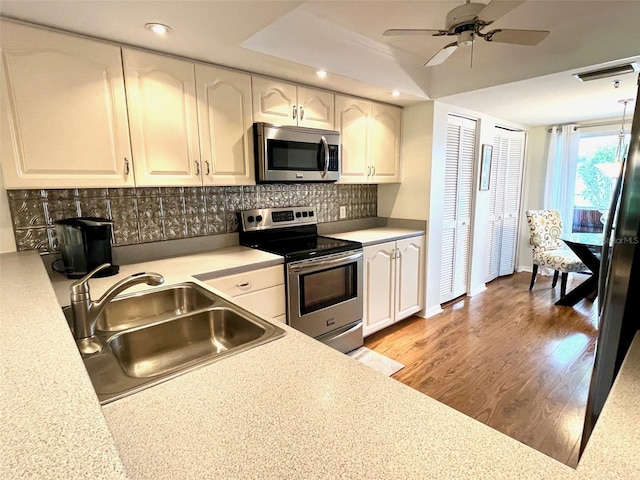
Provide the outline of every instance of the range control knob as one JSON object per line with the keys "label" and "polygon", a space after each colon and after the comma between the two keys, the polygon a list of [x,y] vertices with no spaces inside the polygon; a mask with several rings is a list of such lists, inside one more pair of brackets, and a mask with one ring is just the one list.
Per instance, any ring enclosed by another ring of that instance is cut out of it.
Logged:
{"label": "range control knob", "polygon": [[247,219],[248,222],[250,223],[254,222],[255,218],[252,216],[248,216]]}
{"label": "range control knob", "polygon": [[314,216],[314,212],[313,211],[309,211],[308,214],[309,217],[313,217]]}
{"label": "range control knob", "polygon": [[255,219],[257,223],[258,222],[260,222],[264,219],[263,218],[261,215],[257,215]]}
{"label": "range control knob", "polygon": [[296,218],[300,218],[301,216],[301,212],[296,212],[295,214]]}

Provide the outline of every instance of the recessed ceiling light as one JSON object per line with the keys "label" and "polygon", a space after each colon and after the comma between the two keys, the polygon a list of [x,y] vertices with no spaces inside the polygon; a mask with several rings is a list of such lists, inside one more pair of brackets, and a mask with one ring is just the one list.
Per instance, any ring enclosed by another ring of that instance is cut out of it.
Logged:
{"label": "recessed ceiling light", "polygon": [[398,90],[394,90],[392,93],[393,98],[394,97],[398,97],[400,96],[400,92]]}
{"label": "recessed ceiling light", "polygon": [[316,73],[316,75],[320,78],[326,78],[327,74],[327,72],[323,70],[318,70]]}
{"label": "recessed ceiling light", "polygon": [[172,31],[172,29],[168,26],[163,24],[157,23],[147,23],[144,27],[158,35],[164,35]]}

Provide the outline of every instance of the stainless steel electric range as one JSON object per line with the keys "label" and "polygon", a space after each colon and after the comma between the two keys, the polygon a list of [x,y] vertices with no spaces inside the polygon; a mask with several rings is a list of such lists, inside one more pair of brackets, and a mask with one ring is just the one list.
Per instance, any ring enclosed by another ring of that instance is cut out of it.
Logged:
{"label": "stainless steel electric range", "polygon": [[240,244],[284,256],[286,272],[287,296],[287,324],[342,352],[347,352],[363,345],[362,319],[363,315],[363,255],[360,243],[321,236],[317,235],[317,217],[313,207],[286,207],[243,211],[238,213]]}

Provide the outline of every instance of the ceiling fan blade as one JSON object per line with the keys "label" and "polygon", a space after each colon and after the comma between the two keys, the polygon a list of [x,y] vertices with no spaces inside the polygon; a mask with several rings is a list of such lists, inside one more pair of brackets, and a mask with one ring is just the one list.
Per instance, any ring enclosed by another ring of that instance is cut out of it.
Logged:
{"label": "ceiling fan blade", "polygon": [[383,36],[397,36],[420,35],[426,35],[439,36],[446,35],[449,33],[445,30],[427,29],[389,29],[383,32]]}
{"label": "ceiling fan blade", "polygon": [[478,18],[484,22],[491,23],[500,18],[524,2],[526,0],[491,0],[478,14]]}
{"label": "ceiling fan blade", "polygon": [[430,67],[441,64],[451,55],[455,52],[458,47],[457,41],[449,44],[444,47],[432,57],[429,61],[425,63],[424,67]]}
{"label": "ceiling fan blade", "polygon": [[549,31],[510,29],[496,29],[498,30],[493,30],[484,35],[485,40],[492,42],[514,44],[532,46],[536,45],[546,38],[550,33]]}

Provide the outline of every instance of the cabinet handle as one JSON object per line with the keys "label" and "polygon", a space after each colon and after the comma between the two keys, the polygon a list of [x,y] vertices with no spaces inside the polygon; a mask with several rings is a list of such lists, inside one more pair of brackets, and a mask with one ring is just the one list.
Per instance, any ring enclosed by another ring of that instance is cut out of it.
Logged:
{"label": "cabinet handle", "polygon": [[198,177],[200,174],[200,163],[199,161],[195,161],[196,171],[195,175],[196,174]]}
{"label": "cabinet handle", "polygon": [[210,162],[209,161],[205,161],[206,169],[206,175],[209,176],[211,172],[210,166]]}
{"label": "cabinet handle", "polygon": [[371,166],[368,166],[367,169],[367,176],[368,178],[371,174]]}
{"label": "cabinet handle", "polygon": [[300,120],[303,120],[304,116],[304,107],[300,107]]}
{"label": "cabinet handle", "polygon": [[292,113],[293,119],[296,119],[297,115],[297,106],[294,105],[293,107],[293,111]]}
{"label": "cabinet handle", "polygon": [[375,166],[372,166],[372,176],[375,176],[376,175],[376,171]]}
{"label": "cabinet handle", "polygon": [[124,160],[124,169],[125,175],[129,175],[130,171],[129,161],[126,157]]}
{"label": "cabinet handle", "polygon": [[249,281],[239,284],[237,284],[236,287],[240,289],[246,289],[251,288],[251,282]]}

